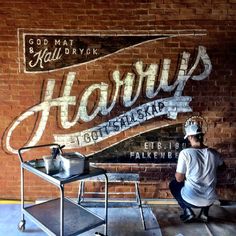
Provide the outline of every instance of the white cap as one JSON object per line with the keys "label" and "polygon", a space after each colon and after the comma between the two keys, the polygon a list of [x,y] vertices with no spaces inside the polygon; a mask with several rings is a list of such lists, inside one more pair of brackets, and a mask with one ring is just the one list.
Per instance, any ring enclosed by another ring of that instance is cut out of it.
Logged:
{"label": "white cap", "polygon": [[188,136],[193,135],[202,134],[203,132],[202,133],[202,129],[199,125],[195,124],[191,124],[186,127],[185,128],[185,135],[184,139],[186,139]]}

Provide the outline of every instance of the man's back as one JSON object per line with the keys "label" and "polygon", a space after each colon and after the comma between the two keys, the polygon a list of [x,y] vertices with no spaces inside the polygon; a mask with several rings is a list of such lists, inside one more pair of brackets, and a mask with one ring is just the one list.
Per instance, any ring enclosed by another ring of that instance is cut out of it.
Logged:
{"label": "man's back", "polygon": [[189,148],[184,150],[180,153],[177,168],[177,172],[184,173],[186,177],[184,186],[181,191],[182,196],[184,200],[194,205],[199,206],[206,206],[212,204],[216,199],[215,187],[216,183],[216,173],[217,167],[223,163],[218,152],[213,149],[207,148]]}

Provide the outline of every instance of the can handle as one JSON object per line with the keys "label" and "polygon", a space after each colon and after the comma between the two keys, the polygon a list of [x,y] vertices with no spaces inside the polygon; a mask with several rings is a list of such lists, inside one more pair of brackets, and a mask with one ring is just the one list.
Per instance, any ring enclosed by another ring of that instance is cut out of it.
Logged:
{"label": "can handle", "polygon": [[46,144],[42,145],[32,146],[23,147],[18,150],[18,156],[20,160],[21,163],[25,162],[24,161],[22,154],[25,151],[31,149],[39,148],[48,147],[56,146],[60,151],[61,152],[62,152],[62,148],[66,147],[64,146],[66,145],[63,145],[59,146],[61,145],[54,143],[50,143],[52,144]]}

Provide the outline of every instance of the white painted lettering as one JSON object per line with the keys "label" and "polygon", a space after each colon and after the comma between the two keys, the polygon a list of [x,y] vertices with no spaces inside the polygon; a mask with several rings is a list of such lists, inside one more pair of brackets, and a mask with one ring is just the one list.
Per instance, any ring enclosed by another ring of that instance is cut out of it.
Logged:
{"label": "white painted lettering", "polygon": [[33,56],[35,59],[35,61],[31,60],[29,63],[29,66],[33,68],[37,66],[40,66],[40,68],[44,68],[43,63],[51,62],[54,61],[59,60],[62,56],[61,52],[61,48],[55,48],[53,52],[48,51],[47,47],[46,49],[38,51],[38,52],[33,55]]}
{"label": "white painted lettering", "polygon": [[[54,80],[49,80],[47,86],[43,102],[32,107],[17,118],[10,127],[8,131],[6,141],[7,149],[14,154],[18,151],[11,146],[10,140],[16,127],[29,117],[41,112],[41,120],[34,134],[28,142],[27,146],[31,146],[36,145],[41,138],[45,129],[51,107],[60,107],[61,112],[60,117],[61,124],[64,129],[70,128],[78,124],[79,121],[88,122],[92,121],[96,116],[100,114],[104,116],[110,113],[114,109],[120,93],[123,98],[123,103],[124,107],[131,107],[138,99],[141,93],[142,88],[146,77],[146,98],[154,98],[162,88],[165,92],[175,92],[173,97],[161,99],[149,102],[132,109],[124,114],[114,118],[109,121],[87,130],[78,133],[55,136],[53,137],[60,143],[65,144],[67,141],[70,146],[71,140],[75,139],[74,143],[84,146],[101,141],[108,137],[110,137],[132,127],[140,124],[152,118],[166,114],[169,118],[176,119],[178,112],[187,112],[191,111],[189,104],[192,98],[181,96],[188,79],[198,80],[202,80],[209,76],[212,66],[209,58],[204,47],[200,46],[197,57],[192,67],[188,71],[188,66],[190,54],[185,52],[183,54],[177,79],[172,85],[168,85],[168,73],[170,65],[170,60],[165,59],[164,61],[160,84],[156,91],[154,91],[154,85],[157,79],[157,64],[152,64],[144,71],[143,62],[139,61],[135,64],[136,73],[127,72],[122,82],[119,70],[114,71],[112,79],[114,80],[115,90],[111,96],[109,84],[103,82],[90,85],[84,92],[81,97],[80,101],[76,101],[76,97],[70,95],[76,73],[70,72],[67,76],[62,97],[52,98],[55,82]],[[51,52],[45,49],[34,54],[35,61],[30,61],[29,66],[34,67],[38,65],[42,68],[42,63],[56,60],[61,57],[60,52],[61,48],[56,48],[57,51]],[[89,101],[94,93],[98,94],[97,99],[97,104],[91,113],[88,109]],[[72,121],[69,120],[69,106],[78,106],[77,113]],[[201,74],[192,76],[193,73],[200,61],[204,64],[204,70]],[[162,149],[161,143],[157,143],[157,148]],[[58,40],[54,43],[60,43]],[[109,126],[112,122],[113,126]],[[137,81],[137,86],[134,85]]]}

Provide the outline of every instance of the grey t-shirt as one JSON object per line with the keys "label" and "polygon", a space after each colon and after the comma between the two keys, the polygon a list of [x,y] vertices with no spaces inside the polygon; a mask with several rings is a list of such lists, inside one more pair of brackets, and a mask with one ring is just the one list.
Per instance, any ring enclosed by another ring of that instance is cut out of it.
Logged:
{"label": "grey t-shirt", "polygon": [[188,148],[181,151],[179,155],[176,172],[180,173],[185,174],[186,178],[184,186],[181,191],[181,195],[185,201],[193,205],[200,206],[207,206],[213,203],[217,198],[215,188],[217,179],[216,176],[217,167],[223,164],[223,160],[221,159],[220,155],[216,150],[209,148]]}

